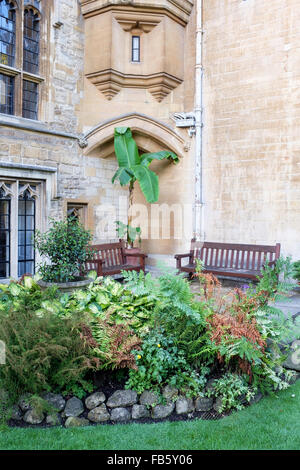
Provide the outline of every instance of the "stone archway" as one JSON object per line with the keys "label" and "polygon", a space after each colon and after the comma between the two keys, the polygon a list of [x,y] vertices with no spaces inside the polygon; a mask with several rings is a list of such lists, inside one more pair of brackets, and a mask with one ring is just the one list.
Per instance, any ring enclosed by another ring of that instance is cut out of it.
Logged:
{"label": "stone archway", "polygon": [[[169,255],[179,250],[182,244],[182,239],[173,236],[179,223],[183,224],[180,212],[180,221],[176,223],[176,218],[172,210],[181,204],[183,200],[191,200],[186,197],[185,191],[187,184],[188,178],[183,175],[187,148],[185,140],[169,126],[159,121],[138,113],[131,113],[100,123],[88,132],[85,136],[87,143],[84,153],[87,157],[101,158],[103,162],[107,161],[110,165],[115,161],[113,139],[115,127],[130,127],[141,152],[155,152],[161,150],[172,150],[180,157],[179,165],[173,165],[166,161],[152,161],[151,168],[159,175],[160,187],[160,197],[157,205],[152,205],[147,204],[137,184],[134,191],[134,203],[140,205],[143,217],[137,216],[137,220],[144,219],[141,224],[143,244],[142,249],[149,254],[162,255]],[[161,226],[167,217],[170,228],[163,231]],[[115,182],[116,191],[120,190]],[[160,211],[160,204],[164,209]],[[172,209],[168,215],[168,208]]]}

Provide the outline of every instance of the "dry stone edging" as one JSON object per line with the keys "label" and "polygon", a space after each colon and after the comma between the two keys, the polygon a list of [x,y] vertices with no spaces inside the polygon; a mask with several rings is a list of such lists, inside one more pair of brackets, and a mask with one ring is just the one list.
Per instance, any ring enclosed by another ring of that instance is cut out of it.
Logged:
{"label": "dry stone edging", "polygon": [[[159,397],[158,393],[150,390],[144,392],[139,396],[134,390],[118,390],[108,397],[101,391],[95,391],[83,400],[73,396],[66,401],[61,395],[48,393],[42,396],[55,411],[42,412],[34,408],[30,403],[31,395],[23,395],[17,404],[12,407],[11,418],[17,426],[22,421],[30,425],[42,425],[52,426],[63,425],[68,428],[95,424],[118,423],[123,423],[146,419],[156,421],[170,417],[171,415],[190,419],[194,417],[196,413],[212,413],[213,417],[217,416],[222,417],[220,410],[222,403],[221,399],[212,396],[208,397],[202,395],[193,399],[179,394],[178,390],[169,386],[162,388],[162,397]],[[249,405],[256,403],[264,396],[258,391],[250,401]],[[207,383],[206,390],[212,395],[214,378]],[[300,378],[300,374],[296,373],[292,383]],[[240,396],[241,403],[245,402],[244,397]]]}

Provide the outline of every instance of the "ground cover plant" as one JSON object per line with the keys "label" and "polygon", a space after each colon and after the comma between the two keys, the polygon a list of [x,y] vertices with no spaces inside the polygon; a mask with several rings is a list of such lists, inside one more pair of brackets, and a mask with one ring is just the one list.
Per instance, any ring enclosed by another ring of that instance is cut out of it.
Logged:
{"label": "ground cover plant", "polygon": [[123,285],[109,278],[94,278],[87,289],[61,295],[56,287],[42,291],[35,280],[27,277],[22,281],[0,286],[0,339],[6,343],[7,355],[6,364],[0,367],[1,386],[14,400],[22,393],[41,395],[48,391],[81,397],[94,389],[93,373],[123,372],[126,382],[125,387],[140,394],[147,390],[157,391],[162,404],[165,398],[159,393],[166,384],[176,388],[180,394],[191,398],[215,396],[218,400],[220,413],[242,408],[254,398],[257,393],[269,394],[289,387],[294,373],[281,367],[286,355],[285,345],[291,335],[295,338],[294,326],[277,309],[269,306],[269,302],[286,293],[291,287],[288,281],[291,274],[290,259],[280,259],[274,269],[267,267],[257,285],[234,290],[224,297],[220,294],[219,283],[212,275],[203,274],[199,265],[197,272],[199,283],[198,295],[193,294],[188,280],[167,270],[163,271],[160,277],[155,278],[148,274],[132,272],[124,273]]}

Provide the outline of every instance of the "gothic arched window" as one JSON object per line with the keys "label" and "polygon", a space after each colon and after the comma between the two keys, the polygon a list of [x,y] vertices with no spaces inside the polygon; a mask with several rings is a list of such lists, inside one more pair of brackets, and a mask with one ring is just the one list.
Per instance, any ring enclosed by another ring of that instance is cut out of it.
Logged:
{"label": "gothic arched window", "polygon": [[40,67],[41,11],[42,6],[46,4],[39,0],[0,0],[0,113],[21,116],[28,119],[37,120],[39,113],[39,88],[44,79],[39,75]]}
{"label": "gothic arched window", "polygon": [[40,31],[40,17],[39,13],[32,8],[26,7],[24,10],[24,22],[23,45],[23,70],[37,75],[39,68],[39,53]]}
{"label": "gothic arched window", "polygon": [[0,64],[7,65],[13,67],[15,64],[15,47],[16,39],[15,41],[16,31],[15,4],[13,1],[7,0],[0,0]]}

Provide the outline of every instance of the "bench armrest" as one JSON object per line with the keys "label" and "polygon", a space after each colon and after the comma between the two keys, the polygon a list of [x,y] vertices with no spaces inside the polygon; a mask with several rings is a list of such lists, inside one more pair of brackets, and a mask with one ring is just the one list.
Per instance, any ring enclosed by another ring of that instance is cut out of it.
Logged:
{"label": "bench armrest", "polygon": [[174,255],[175,259],[181,259],[186,257],[190,257],[191,253],[188,253],[184,254],[178,254]]}
{"label": "bench armrest", "polygon": [[105,264],[105,260],[101,259],[87,259],[84,264],[86,268],[87,263],[89,263],[96,264],[96,268],[97,276],[103,276],[103,264]]}
{"label": "bench armrest", "polygon": [[189,257],[189,262],[192,263],[193,261],[193,251],[189,251],[191,252],[183,254],[178,254],[174,255],[174,256],[176,260],[176,268],[180,270],[181,268],[181,261],[184,257],[185,258]]}

